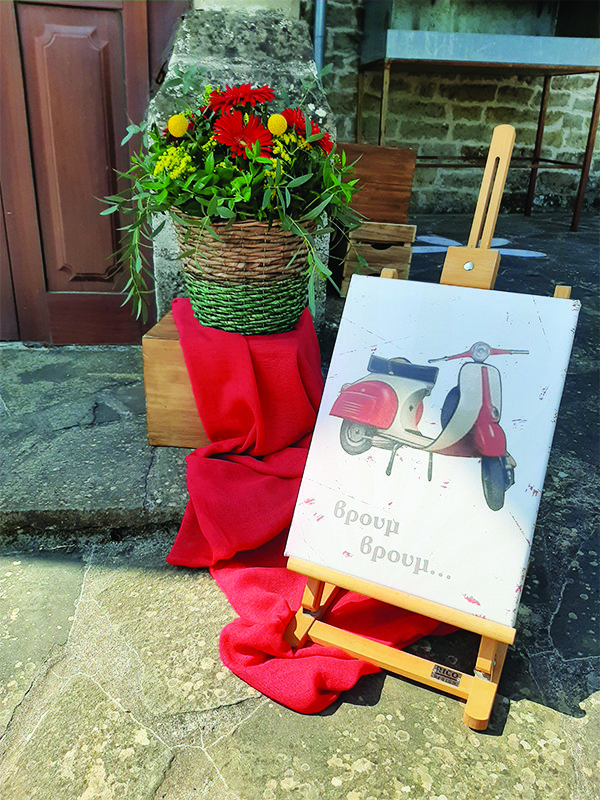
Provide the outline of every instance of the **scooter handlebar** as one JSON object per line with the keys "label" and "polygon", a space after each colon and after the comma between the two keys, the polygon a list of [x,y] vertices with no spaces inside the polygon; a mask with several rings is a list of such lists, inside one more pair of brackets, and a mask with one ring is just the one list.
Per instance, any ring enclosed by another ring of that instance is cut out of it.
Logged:
{"label": "scooter handlebar", "polygon": [[484,342],[477,342],[466,352],[461,353],[428,360],[428,363],[433,363],[439,361],[446,361],[469,357],[473,358],[477,362],[481,363],[487,359],[490,355],[504,355],[508,354],[512,355],[525,354],[529,354],[529,350],[504,349],[492,348]]}

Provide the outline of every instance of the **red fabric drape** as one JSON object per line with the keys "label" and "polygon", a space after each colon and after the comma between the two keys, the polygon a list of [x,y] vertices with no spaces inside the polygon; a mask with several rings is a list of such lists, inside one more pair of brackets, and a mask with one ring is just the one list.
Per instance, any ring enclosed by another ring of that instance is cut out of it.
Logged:
{"label": "red fabric drape", "polygon": [[180,530],[168,558],[169,562],[193,567],[211,566],[219,560],[231,558],[240,551],[253,549],[272,539],[290,523],[323,386],[318,342],[309,312],[305,311],[294,330],[276,335],[249,336],[203,327],[194,318],[189,300],[178,299],[173,302],[173,313],[201,420],[211,444],[198,449],[187,457],[187,485],[190,498]]}
{"label": "red fabric drape", "polygon": [[[178,299],[173,302],[173,313],[200,417],[211,443],[187,456],[187,484],[190,498],[178,533],[167,559],[168,563],[190,567],[208,566],[239,617],[221,633],[220,652],[224,664],[250,685],[288,707],[307,714],[322,710],[364,675],[379,669],[354,659],[336,649],[310,644],[293,652],[282,635],[300,604],[306,579],[285,569],[283,550],[298,491],[322,390],[319,346],[308,310],[291,332],[262,336],[244,336],[203,327],[195,320],[189,300]],[[328,622],[389,644],[404,646],[429,633],[446,633],[449,629],[438,622],[347,592],[328,613]]]}

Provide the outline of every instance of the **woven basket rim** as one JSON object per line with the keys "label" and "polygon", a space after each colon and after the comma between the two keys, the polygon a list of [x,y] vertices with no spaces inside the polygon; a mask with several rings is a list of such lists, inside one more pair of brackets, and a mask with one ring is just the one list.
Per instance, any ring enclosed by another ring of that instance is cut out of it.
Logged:
{"label": "woven basket rim", "polygon": [[[177,211],[174,220],[175,230],[182,253],[180,257],[183,271],[196,277],[216,281],[227,281],[237,284],[275,282],[307,272],[308,267],[308,253],[306,243],[302,237],[282,227],[280,221],[244,220],[232,223],[212,223],[208,226],[187,224],[176,219],[187,216]],[[187,219],[199,219],[188,214]],[[209,226],[213,231],[217,238],[210,233]]]}

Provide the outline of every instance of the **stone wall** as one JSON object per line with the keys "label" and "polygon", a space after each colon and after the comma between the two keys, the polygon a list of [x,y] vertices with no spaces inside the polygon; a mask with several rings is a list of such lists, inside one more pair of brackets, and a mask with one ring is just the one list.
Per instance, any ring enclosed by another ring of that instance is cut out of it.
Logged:
{"label": "stone wall", "polygon": [[[494,125],[509,123],[517,129],[516,143],[502,206],[503,210],[518,211],[523,209],[529,173],[522,165],[534,146],[543,81],[541,77],[485,77],[445,74],[407,73],[392,71],[386,141],[387,145],[414,148],[420,156],[451,158],[486,156]],[[356,141],[357,83],[363,20],[364,3],[378,0],[327,0],[324,64],[333,64],[333,71],[323,79],[333,113],[340,141]],[[553,77],[542,151],[542,157],[581,163],[586,142],[596,83],[596,75]],[[419,166],[415,174],[411,213],[468,212],[473,211],[481,179],[482,168],[439,168]],[[538,174],[535,207],[572,207],[580,176],[577,170],[560,170],[543,167]],[[367,73],[365,81],[365,102],[363,118],[363,140],[374,145],[378,140],[379,114],[382,80],[380,73]],[[584,206],[589,209],[600,207],[600,139],[596,145]],[[312,29],[315,0],[301,0],[300,13]]]}

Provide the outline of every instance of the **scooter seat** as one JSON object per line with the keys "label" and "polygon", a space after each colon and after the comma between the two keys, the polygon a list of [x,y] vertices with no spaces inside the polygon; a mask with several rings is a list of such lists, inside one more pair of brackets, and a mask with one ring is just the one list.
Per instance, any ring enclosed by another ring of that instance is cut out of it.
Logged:
{"label": "scooter seat", "polygon": [[395,358],[387,359],[372,354],[367,368],[369,372],[379,374],[395,375],[395,376],[434,384],[437,378],[440,368],[424,365],[413,364],[405,358]]}

